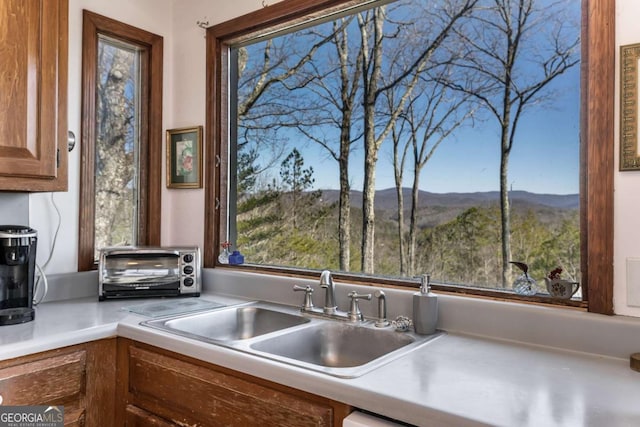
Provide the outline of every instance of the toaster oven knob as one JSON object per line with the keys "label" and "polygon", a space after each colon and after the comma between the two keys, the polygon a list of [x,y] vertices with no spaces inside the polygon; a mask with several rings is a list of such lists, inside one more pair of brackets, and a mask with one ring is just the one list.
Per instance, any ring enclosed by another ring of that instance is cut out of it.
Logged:
{"label": "toaster oven knob", "polygon": [[183,282],[184,286],[189,287],[193,285],[194,283],[194,279],[192,278],[185,278]]}
{"label": "toaster oven knob", "polygon": [[183,272],[186,274],[192,274],[194,270],[193,266],[188,265],[183,268]]}
{"label": "toaster oven knob", "polygon": [[194,257],[193,254],[185,254],[183,257],[184,262],[189,263],[193,262]]}

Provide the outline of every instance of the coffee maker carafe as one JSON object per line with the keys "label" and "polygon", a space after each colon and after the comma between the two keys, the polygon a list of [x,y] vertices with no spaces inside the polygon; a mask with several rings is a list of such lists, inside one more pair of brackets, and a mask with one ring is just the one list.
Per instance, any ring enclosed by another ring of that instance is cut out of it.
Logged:
{"label": "coffee maker carafe", "polygon": [[22,323],[33,320],[35,316],[33,306],[34,281],[36,257],[37,231],[28,227],[12,225],[0,225],[0,325],[8,325]]}

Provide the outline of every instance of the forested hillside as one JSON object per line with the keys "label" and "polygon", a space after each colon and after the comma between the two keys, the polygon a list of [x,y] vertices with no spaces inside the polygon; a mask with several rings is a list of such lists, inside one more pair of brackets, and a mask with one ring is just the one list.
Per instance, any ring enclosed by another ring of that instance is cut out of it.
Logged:
{"label": "forested hillside", "polygon": [[[418,212],[416,272],[431,272],[432,279],[454,284],[458,283],[483,287],[496,287],[501,283],[500,232],[500,216],[497,192],[464,194],[423,194]],[[323,269],[338,269],[337,203],[334,191],[312,192],[280,192],[272,188],[242,202],[243,213],[238,216],[238,243],[249,262]],[[567,278],[579,280],[580,263],[578,195],[541,195],[519,192],[512,199],[513,213],[512,232],[513,258],[530,264],[530,274],[539,281],[557,266],[562,266]],[[381,190],[376,197],[376,214],[377,218],[375,271],[377,275],[400,276],[397,212],[387,190]],[[351,268],[357,271],[360,260],[360,227],[351,227]],[[353,218],[362,217],[362,211],[358,207],[359,194],[353,191],[351,213]]]}

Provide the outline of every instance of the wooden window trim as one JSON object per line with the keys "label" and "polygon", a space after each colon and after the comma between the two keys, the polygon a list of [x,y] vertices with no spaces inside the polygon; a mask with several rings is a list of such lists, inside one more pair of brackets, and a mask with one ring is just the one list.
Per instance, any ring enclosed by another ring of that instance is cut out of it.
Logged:
{"label": "wooden window trim", "polygon": [[143,51],[142,73],[149,78],[142,78],[141,129],[140,178],[141,197],[139,201],[138,236],[140,245],[160,245],[161,215],[162,154],[163,38],[154,34],[83,9],[82,109],[79,220],[78,271],[88,271],[97,267],[94,257],[95,237],[95,132],[96,86],[98,34],[106,35],[141,47]]}
{"label": "wooden window trim", "polygon": [[615,40],[615,0],[582,0],[582,21],[581,106],[580,121],[581,143],[581,267],[586,299],[590,312],[613,315],[613,257],[614,205],[613,201],[614,151]]}
{"label": "wooden window trim", "polygon": [[[615,56],[615,0],[582,0],[581,116],[580,121],[581,143],[580,159],[581,169],[580,183],[581,263],[584,302],[569,302],[565,305],[585,307],[591,312],[613,315],[613,203]],[[226,195],[223,190],[227,182],[225,161],[216,163],[216,159],[225,159],[227,149],[228,117],[226,98],[228,94],[226,65],[230,44],[252,34],[329,9],[354,4],[352,0],[284,0],[268,7],[211,27],[207,31],[207,78],[206,132],[205,236],[204,267],[214,267],[226,224]],[[505,293],[469,289],[460,292],[471,295],[505,298]],[[277,274],[307,274],[289,269],[260,268],[254,265],[253,270]],[[549,299],[512,296],[510,300],[537,302],[548,302]],[[371,283],[384,285],[393,283],[366,279]],[[457,291],[445,286],[440,290]],[[350,281],[355,278],[345,275]]]}

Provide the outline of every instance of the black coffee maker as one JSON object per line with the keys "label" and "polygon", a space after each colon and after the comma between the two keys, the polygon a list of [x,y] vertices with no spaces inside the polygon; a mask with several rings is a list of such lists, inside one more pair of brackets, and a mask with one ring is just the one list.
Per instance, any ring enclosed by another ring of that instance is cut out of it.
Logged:
{"label": "black coffee maker", "polygon": [[24,226],[8,225],[0,225],[0,325],[9,325],[27,322],[34,319],[35,313],[32,307],[33,299],[36,255],[37,234],[36,230]]}

